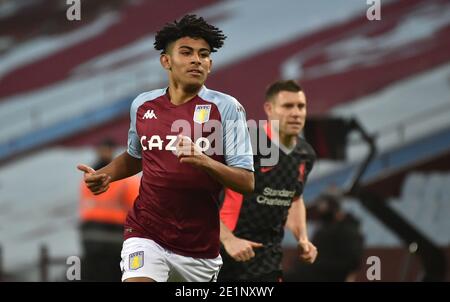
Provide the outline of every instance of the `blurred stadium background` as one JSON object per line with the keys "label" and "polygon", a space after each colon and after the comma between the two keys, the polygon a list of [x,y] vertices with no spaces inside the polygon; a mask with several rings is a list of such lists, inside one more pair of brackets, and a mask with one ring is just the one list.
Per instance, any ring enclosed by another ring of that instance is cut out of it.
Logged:
{"label": "blurred stadium background", "polygon": [[[359,219],[365,239],[365,257],[355,280],[367,281],[365,259],[370,256],[381,257],[381,281],[420,281],[425,272],[421,243],[424,238],[446,256],[441,280],[449,281],[450,231],[450,0],[382,0],[381,21],[368,21],[366,17],[367,4],[365,0],[220,0],[171,1],[117,0],[81,0],[81,21],[68,21],[66,17],[67,3],[61,0],[0,0],[0,280],[36,281],[43,280],[64,280],[66,256],[81,255],[78,231],[78,186],[81,176],[75,164],[93,162],[95,155],[93,145],[105,137],[111,137],[124,148],[129,124],[129,104],[138,93],[165,85],[165,75],[159,64],[159,55],[152,47],[155,31],[163,25],[189,12],[196,13],[221,28],[228,36],[224,47],[214,58],[214,69],[206,86],[234,95],[246,107],[248,119],[263,119],[262,103],[265,86],[278,78],[299,80],[308,96],[308,115],[353,118],[375,139],[377,152],[361,179],[360,187],[385,204],[389,212],[398,215],[420,235],[417,242],[410,236],[402,237],[395,219],[387,223],[380,212],[376,215],[355,198],[346,197],[344,207]],[[357,168],[368,152],[368,148],[359,135],[351,134],[345,147],[345,160],[320,159],[309,179],[304,198],[308,204],[329,187],[346,188]],[[284,241],[286,272],[293,269],[294,239],[289,234]],[[418,243],[418,249],[409,249],[414,242]],[[316,223],[310,221],[310,232]]]}

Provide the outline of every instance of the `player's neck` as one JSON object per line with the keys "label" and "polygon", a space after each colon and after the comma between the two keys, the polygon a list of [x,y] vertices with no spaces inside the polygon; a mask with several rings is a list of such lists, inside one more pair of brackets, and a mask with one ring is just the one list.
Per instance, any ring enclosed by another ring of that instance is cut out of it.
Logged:
{"label": "player's neck", "polygon": [[279,139],[280,144],[281,144],[287,148],[291,148],[296,144],[297,140],[296,136],[290,135],[286,135],[280,132]]}
{"label": "player's neck", "polygon": [[269,137],[271,137],[271,140],[277,143],[278,144],[280,144],[288,149],[292,148],[296,143],[298,138],[294,135],[287,135],[283,132],[279,131],[272,126],[270,126],[270,132]]}
{"label": "player's neck", "polygon": [[189,101],[198,94],[202,86],[196,87],[188,87],[173,83],[170,83],[168,90],[168,92],[169,98],[172,104],[176,105],[180,105],[185,103]]}

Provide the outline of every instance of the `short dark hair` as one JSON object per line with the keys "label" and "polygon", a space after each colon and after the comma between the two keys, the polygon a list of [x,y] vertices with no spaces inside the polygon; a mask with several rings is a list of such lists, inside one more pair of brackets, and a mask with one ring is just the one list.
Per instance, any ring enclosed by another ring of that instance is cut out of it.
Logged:
{"label": "short dark hair", "polygon": [[207,23],[202,17],[198,17],[195,15],[185,15],[181,20],[166,24],[156,35],[154,45],[155,49],[161,51],[161,53],[166,53],[168,45],[172,42],[184,37],[199,38],[203,38],[209,45],[211,49],[211,53],[222,47],[226,37],[221,30]]}
{"label": "short dark hair", "polygon": [[269,86],[267,88],[265,94],[265,100],[268,101],[272,100],[272,98],[282,91],[297,92],[302,91],[301,87],[298,83],[293,80],[281,80],[273,83]]}

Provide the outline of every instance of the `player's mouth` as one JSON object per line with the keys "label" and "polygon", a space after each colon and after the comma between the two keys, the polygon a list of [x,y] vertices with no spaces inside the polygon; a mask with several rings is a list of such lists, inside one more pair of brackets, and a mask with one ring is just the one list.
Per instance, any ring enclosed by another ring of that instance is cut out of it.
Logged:
{"label": "player's mouth", "polygon": [[200,76],[204,73],[201,70],[197,69],[189,69],[187,72],[188,74],[196,76]]}

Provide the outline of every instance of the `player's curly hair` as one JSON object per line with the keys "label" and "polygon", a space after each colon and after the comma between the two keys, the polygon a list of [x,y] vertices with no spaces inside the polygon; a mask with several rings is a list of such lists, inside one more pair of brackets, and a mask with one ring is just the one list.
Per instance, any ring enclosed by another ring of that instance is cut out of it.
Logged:
{"label": "player's curly hair", "polygon": [[169,44],[183,37],[202,38],[208,43],[211,49],[211,53],[222,47],[226,37],[221,30],[207,23],[202,17],[198,17],[195,15],[185,15],[181,20],[166,24],[156,35],[154,45],[155,49],[165,53]]}

